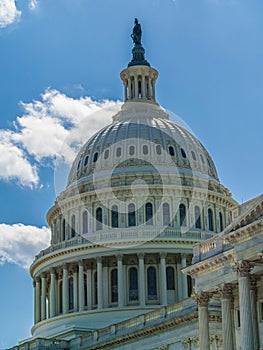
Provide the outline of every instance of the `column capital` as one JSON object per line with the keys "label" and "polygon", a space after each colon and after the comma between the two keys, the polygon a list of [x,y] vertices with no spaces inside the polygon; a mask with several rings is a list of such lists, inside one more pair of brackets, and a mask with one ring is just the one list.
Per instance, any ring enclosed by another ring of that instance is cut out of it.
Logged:
{"label": "column capital", "polygon": [[233,297],[233,287],[229,284],[225,284],[221,286],[217,289],[222,299],[228,299],[232,301]]}
{"label": "column capital", "polygon": [[61,266],[63,266],[63,270],[67,270],[68,269],[68,265],[69,264],[65,263]]}
{"label": "column capital", "polygon": [[33,288],[37,287],[36,286],[36,282],[37,281],[33,280]]}
{"label": "column capital", "polygon": [[196,302],[199,308],[200,307],[207,307],[210,299],[211,297],[211,293],[205,292],[201,292],[199,293],[195,293],[192,297]]}
{"label": "column capital", "polygon": [[137,255],[139,259],[144,259],[145,255],[144,253],[138,253]]}
{"label": "column capital", "polygon": [[98,263],[102,263],[102,257],[96,257],[96,262]]}
{"label": "column capital", "polygon": [[40,281],[40,276],[36,276],[35,279],[36,283],[39,283]]}
{"label": "column capital", "polygon": [[254,266],[254,264],[246,260],[242,260],[235,262],[232,267],[233,270],[237,273],[238,277],[247,277],[251,274],[250,273]]}
{"label": "column capital", "polygon": [[53,266],[51,269],[50,267],[50,271],[49,269],[50,274],[55,274],[56,272],[55,268]]}
{"label": "column capital", "polygon": [[41,272],[41,280],[42,278],[45,279],[47,278],[47,275],[44,271],[42,274]]}
{"label": "column capital", "polygon": [[163,259],[165,259],[167,255],[168,254],[164,252],[160,252],[162,253],[158,253],[160,254],[160,258]]}
{"label": "column capital", "polygon": [[122,261],[123,257],[123,254],[116,254],[117,261]]}
{"label": "column capital", "polygon": [[79,266],[84,266],[84,264],[83,260],[79,260],[78,263]]}

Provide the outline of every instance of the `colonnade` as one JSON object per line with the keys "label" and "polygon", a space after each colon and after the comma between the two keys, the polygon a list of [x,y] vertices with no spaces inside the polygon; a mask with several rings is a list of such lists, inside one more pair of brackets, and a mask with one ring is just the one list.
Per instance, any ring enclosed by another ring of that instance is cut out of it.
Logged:
{"label": "colonnade", "polygon": [[[258,277],[250,275],[253,265],[247,261],[239,261],[233,266],[233,270],[237,273],[239,309],[234,310],[234,304],[233,289],[236,284],[225,284],[218,288],[217,293],[219,293],[221,298],[222,318],[222,326],[223,348],[225,350],[234,350],[236,342],[235,337],[235,328],[240,328],[240,349],[245,350],[259,350],[259,333],[257,311],[257,301],[256,294]],[[193,297],[197,303],[198,307],[199,331],[199,339],[200,349],[205,350],[210,350],[209,331],[209,317],[208,308],[209,302],[214,293],[210,292],[202,292],[194,295]]]}
{"label": "colonnade", "polygon": [[[46,319],[71,312],[81,312],[85,310],[100,309],[111,307],[117,307],[121,308],[129,306],[135,306],[144,307],[147,305],[165,305],[187,298],[190,292],[187,277],[180,270],[185,267],[187,262],[187,258],[186,254],[175,254],[168,257],[166,253],[152,254],[148,254],[140,253],[136,255],[128,255],[118,254],[114,256],[104,257],[99,256],[95,259],[82,260],[47,270],[34,278],[34,320],[35,324]],[[168,300],[170,293],[174,295],[174,300]],[[133,277],[130,271],[133,267]],[[166,268],[170,268],[169,275]],[[117,292],[117,297],[112,295]],[[166,279],[170,277],[170,283]],[[171,281],[174,277],[174,285]],[[149,283],[149,278],[152,279]]]}

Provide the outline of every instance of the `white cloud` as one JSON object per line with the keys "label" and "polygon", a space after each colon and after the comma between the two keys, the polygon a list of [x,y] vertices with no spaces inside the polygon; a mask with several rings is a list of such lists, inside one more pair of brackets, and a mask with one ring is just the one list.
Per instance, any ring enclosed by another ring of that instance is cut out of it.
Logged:
{"label": "white cloud", "polygon": [[67,163],[71,163],[73,160],[79,147],[85,142],[98,130],[107,124],[111,122],[111,118],[120,108],[120,102],[106,100],[100,101],[94,101],[89,96],[76,99],[69,97],[56,90],[48,89],[42,94],[41,99],[28,103],[21,103],[24,112],[22,116],[18,116],[14,125],[16,130],[0,130],[0,137],[2,152],[0,152],[0,178],[6,181],[16,179],[21,185],[33,187],[39,184],[39,179],[37,171],[39,167],[54,161],[56,157],[65,159]]}
{"label": "white cloud", "polygon": [[29,4],[29,8],[32,10],[35,10],[37,8],[38,4],[38,0],[30,0]]}
{"label": "white cloud", "polygon": [[20,18],[21,14],[21,11],[18,11],[16,7],[15,0],[1,0],[0,3],[0,28],[3,28],[13,23]]}
{"label": "white cloud", "polygon": [[27,226],[22,224],[16,224],[10,225],[4,224],[0,224],[0,261],[2,264],[6,262],[9,263],[13,263],[23,268],[28,269],[33,260],[35,255],[41,250],[45,248],[49,245],[50,239],[50,230],[46,227]]}
{"label": "white cloud", "polygon": [[10,131],[0,130],[0,179],[6,181],[15,180],[22,185],[31,187],[35,185],[39,182],[38,174],[37,173],[37,169],[35,165],[31,165],[26,156],[25,152],[11,141],[14,134]]}

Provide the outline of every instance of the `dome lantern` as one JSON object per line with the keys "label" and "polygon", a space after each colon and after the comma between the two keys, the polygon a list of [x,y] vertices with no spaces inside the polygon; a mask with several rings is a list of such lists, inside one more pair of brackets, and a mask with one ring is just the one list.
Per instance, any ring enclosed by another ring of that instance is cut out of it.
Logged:
{"label": "dome lantern", "polygon": [[158,77],[158,71],[151,67],[149,63],[145,58],[145,51],[141,43],[142,29],[136,17],[132,35],[131,36],[133,40],[134,44],[132,51],[133,56],[131,61],[129,62],[128,67],[121,72],[120,76],[123,82],[124,86],[124,98],[125,102],[148,102],[152,103],[157,104],[155,97],[155,84]]}

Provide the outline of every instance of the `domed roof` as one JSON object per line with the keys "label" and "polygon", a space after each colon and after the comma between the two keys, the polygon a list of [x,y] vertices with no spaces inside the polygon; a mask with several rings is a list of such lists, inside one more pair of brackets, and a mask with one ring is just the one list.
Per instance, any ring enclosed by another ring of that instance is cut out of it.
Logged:
{"label": "domed roof", "polygon": [[74,183],[87,180],[96,174],[103,173],[110,171],[117,175],[133,172],[139,173],[152,172],[154,168],[161,167],[164,171],[169,168],[169,171],[173,169],[178,173],[182,173],[189,174],[189,171],[200,177],[217,181],[218,177],[214,162],[204,147],[196,137],[186,129],[170,121],[168,116],[159,106],[142,103],[135,103],[132,102],[124,104],[123,110],[113,117],[113,122],[99,131],[92,137],[87,142],[81,149],[72,165],[68,180],[68,186]]}

